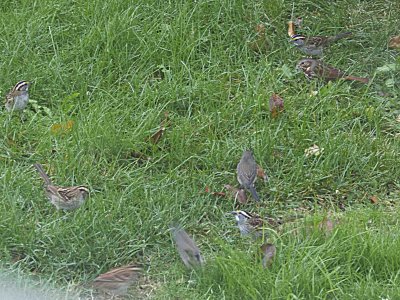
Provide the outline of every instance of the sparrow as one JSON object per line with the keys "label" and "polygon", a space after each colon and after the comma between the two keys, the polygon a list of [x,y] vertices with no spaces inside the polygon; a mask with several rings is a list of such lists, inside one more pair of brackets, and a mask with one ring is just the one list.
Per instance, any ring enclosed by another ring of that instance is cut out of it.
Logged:
{"label": "sparrow", "polygon": [[204,260],[200,252],[200,250],[192,238],[190,238],[186,231],[179,226],[171,226],[170,229],[172,232],[173,238],[175,242],[178,252],[183,262],[187,268],[193,268],[197,266],[201,266],[204,264]]}
{"label": "sparrow", "polygon": [[237,224],[238,227],[242,236],[246,236],[250,235],[256,238],[262,237],[263,235],[263,230],[265,223],[263,219],[259,216],[242,210],[236,210],[238,211],[233,211],[231,212],[235,217]]}
{"label": "sparrow", "polygon": [[273,227],[277,227],[283,224],[283,220],[270,217],[263,218],[256,214],[252,213],[242,210],[237,210],[230,213],[235,216],[236,222],[242,236],[251,235],[256,238],[266,236],[265,232],[263,232],[266,228]]}
{"label": "sparrow", "polygon": [[261,200],[260,199],[255,189],[254,184],[257,178],[257,164],[255,160],[251,151],[249,150],[245,150],[237,166],[237,179],[241,187],[242,187],[250,191],[253,197],[257,201]]}
{"label": "sparrow", "polygon": [[273,118],[277,117],[279,113],[281,113],[284,109],[284,103],[283,98],[276,94],[272,94],[269,101],[269,109],[271,114]]}
{"label": "sparrow", "polygon": [[320,36],[306,37],[302,35],[294,33],[293,26],[293,22],[291,21],[287,24],[289,24],[289,28],[288,33],[291,39],[291,43],[299,49],[304,53],[311,56],[322,56],[324,48],[341,39],[349,36],[353,33],[349,32],[340,33],[334,36]]}
{"label": "sparrow", "polygon": [[357,81],[363,83],[368,83],[370,78],[364,78],[347,75],[343,72],[325,63],[320,60],[308,58],[306,58],[299,61],[296,68],[302,71],[308,79],[312,79],[319,78],[324,79],[328,81],[339,79],[349,80],[353,81]]}
{"label": "sparrow", "polygon": [[30,86],[30,83],[26,81],[20,81],[14,86],[6,96],[5,99],[5,107],[8,112],[12,111],[13,110],[19,110],[21,111],[25,109],[28,103],[29,99],[29,95],[28,90]]}
{"label": "sparrow", "polygon": [[94,279],[93,284],[94,288],[105,292],[112,295],[123,295],[127,294],[128,289],[133,283],[137,281],[139,276],[143,270],[140,266],[132,264],[133,265],[129,265],[113,269],[105,273],[100,275]]}
{"label": "sparrow", "polygon": [[51,203],[58,209],[69,210],[73,210],[79,208],[85,201],[89,194],[89,190],[84,186],[77,186],[65,187],[57,186],[53,185],[48,175],[45,173],[41,164],[36,163],[34,166],[37,170],[39,174],[43,179],[45,183],[44,189]]}
{"label": "sparrow", "polygon": [[272,244],[268,243],[264,243],[260,248],[263,256],[262,262],[263,268],[265,268],[271,266],[274,256],[275,258],[276,251],[276,247]]}

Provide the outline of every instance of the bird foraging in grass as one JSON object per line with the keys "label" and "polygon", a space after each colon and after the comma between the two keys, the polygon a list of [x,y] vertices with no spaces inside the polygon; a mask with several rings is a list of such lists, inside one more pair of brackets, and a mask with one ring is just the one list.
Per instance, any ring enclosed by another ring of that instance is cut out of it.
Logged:
{"label": "bird foraging in grass", "polygon": [[247,190],[249,190],[256,201],[260,200],[259,196],[256,191],[254,184],[257,178],[257,164],[255,160],[251,151],[249,150],[245,150],[237,166],[237,179],[240,185]]}
{"label": "bird foraging in grass", "polygon": [[289,25],[288,33],[290,37],[290,42],[300,50],[304,53],[311,56],[319,56],[323,55],[323,50],[330,45],[335,42],[341,39],[353,34],[350,32],[343,32],[338,34],[334,36],[314,36],[308,37],[299,34],[295,34],[293,21],[291,21],[287,24]]}
{"label": "bird foraging in grass", "polygon": [[347,75],[343,72],[341,70],[337,69],[330,65],[326,64],[320,60],[308,58],[306,58],[299,61],[297,65],[297,69],[301,70],[308,79],[314,79],[319,78],[328,81],[340,79],[353,81],[357,81],[363,83],[368,83],[370,78],[354,77],[356,76]]}
{"label": "bird foraging in grass", "polygon": [[113,269],[105,273],[100,275],[94,279],[93,284],[94,288],[102,291],[114,296],[124,295],[128,293],[128,289],[133,283],[137,282],[138,279],[143,270],[142,267],[134,264],[129,265]]}
{"label": "bird foraging in grass", "polygon": [[187,232],[178,225],[176,226],[171,226],[170,228],[179,254],[185,266],[189,268],[193,268],[198,266],[202,266],[204,264],[204,260],[201,254],[200,250],[197,245],[194,241],[187,233]]}
{"label": "bird foraging in grass", "polygon": [[53,185],[51,180],[44,170],[41,164],[36,163],[34,166],[37,170],[39,174],[45,182],[44,189],[51,203],[58,209],[69,210],[73,210],[79,208],[85,201],[89,194],[89,190],[84,186],[73,186],[67,187],[57,186]]}

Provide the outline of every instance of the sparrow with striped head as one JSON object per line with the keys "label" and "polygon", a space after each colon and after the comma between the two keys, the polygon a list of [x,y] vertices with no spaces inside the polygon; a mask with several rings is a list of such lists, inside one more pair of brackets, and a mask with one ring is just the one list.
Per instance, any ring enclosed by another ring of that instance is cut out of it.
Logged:
{"label": "sparrow with striped head", "polygon": [[304,53],[311,56],[319,56],[323,55],[323,50],[330,45],[335,42],[343,38],[350,36],[353,33],[349,32],[340,33],[334,36],[317,36],[307,37],[303,35],[297,34],[294,33],[293,24],[290,20],[289,25],[288,33],[291,39],[291,43]]}
{"label": "sparrow with striped head", "polygon": [[57,186],[53,185],[51,180],[47,174],[45,173],[41,164],[36,163],[34,166],[37,170],[45,183],[44,188],[48,198],[53,205],[58,209],[69,210],[73,210],[79,208],[85,201],[89,194],[89,190],[84,186],[73,186],[67,187]]}
{"label": "sparrow with striped head", "polygon": [[237,210],[239,211],[233,211],[231,212],[235,217],[237,224],[237,225],[242,236],[249,236],[249,235],[255,238],[258,238],[263,236],[264,234],[263,230],[265,224],[263,219],[259,216],[242,210]]}
{"label": "sparrow with striped head", "polygon": [[28,90],[30,86],[30,83],[26,81],[20,81],[14,86],[6,96],[5,99],[5,106],[6,110],[10,112],[10,111],[17,110],[21,111],[25,109],[29,101],[29,95]]}

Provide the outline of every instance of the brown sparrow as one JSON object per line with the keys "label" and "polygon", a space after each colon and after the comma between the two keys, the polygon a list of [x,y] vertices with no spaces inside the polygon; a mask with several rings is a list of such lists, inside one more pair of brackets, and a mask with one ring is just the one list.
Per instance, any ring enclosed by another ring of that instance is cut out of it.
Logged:
{"label": "brown sparrow", "polygon": [[253,197],[256,201],[260,200],[255,188],[254,184],[257,178],[257,164],[255,160],[251,151],[247,149],[243,154],[237,166],[237,179],[240,185],[244,188],[250,191]]}
{"label": "brown sparrow", "polygon": [[21,111],[25,109],[28,103],[29,99],[29,95],[28,91],[30,84],[29,82],[25,81],[20,81],[14,86],[6,96],[5,99],[5,107],[7,111],[17,110],[21,110]]}
{"label": "brown sparrow", "polygon": [[269,102],[269,106],[270,112],[273,118],[277,117],[279,113],[283,111],[284,109],[284,103],[283,98],[278,95],[274,93],[270,98]]}
{"label": "brown sparrow", "polygon": [[36,163],[34,166],[37,170],[45,182],[44,188],[49,199],[52,204],[58,209],[69,210],[73,210],[80,207],[85,201],[88,195],[89,195],[89,191],[86,187],[82,186],[62,187],[53,185],[48,175],[45,173],[41,164]]}
{"label": "brown sparrow", "polygon": [[142,268],[136,265],[129,265],[113,269],[105,273],[100,275],[94,279],[93,287],[100,290],[112,295],[123,295],[127,294],[128,289],[133,283],[137,281],[139,276],[142,271]]}
{"label": "brown sparrow", "polygon": [[341,79],[361,82],[364,83],[368,83],[370,78],[364,78],[347,75],[343,72],[329,65],[324,63],[320,60],[308,58],[299,61],[297,65],[297,69],[301,70],[305,75],[308,79],[312,79],[319,78],[324,79],[328,81],[339,79]]}
{"label": "brown sparrow", "polygon": [[302,35],[296,34],[294,32],[293,26],[293,22],[291,21],[287,24],[289,24],[289,28],[288,33],[291,39],[291,43],[299,49],[305,54],[313,56],[313,55],[320,56],[323,54],[323,48],[327,47],[338,40],[351,35],[351,32],[346,32],[340,33],[334,36],[320,36],[306,37]]}
{"label": "brown sparrow", "polygon": [[201,267],[204,263],[204,259],[201,255],[200,250],[192,238],[190,238],[188,234],[179,226],[171,226],[170,228],[180,256],[185,266],[189,268],[193,268],[200,265]]}

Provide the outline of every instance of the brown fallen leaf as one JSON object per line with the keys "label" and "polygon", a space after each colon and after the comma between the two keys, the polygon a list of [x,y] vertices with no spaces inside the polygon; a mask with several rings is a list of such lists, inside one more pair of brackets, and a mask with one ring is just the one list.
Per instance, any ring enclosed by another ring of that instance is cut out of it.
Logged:
{"label": "brown fallen leaf", "polygon": [[150,136],[150,140],[153,144],[157,144],[165,133],[167,124],[169,121],[168,117],[169,115],[168,111],[167,110],[164,114],[164,117],[160,124],[160,127],[158,131],[152,135]]}
{"label": "brown fallen leaf", "polygon": [[206,186],[205,188],[205,192],[210,194],[214,196],[221,197],[226,197],[226,194],[223,192],[212,192],[209,187],[210,186]]}
{"label": "brown fallen leaf", "polygon": [[66,121],[68,122],[62,123],[57,123],[53,124],[50,128],[51,133],[54,134],[63,134],[67,133],[72,130],[72,129],[74,125],[74,121],[70,120]]}
{"label": "brown fallen leaf", "polygon": [[247,203],[247,197],[244,189],[239,189],[230,185],[226,184],[225,186],[224,184],[224,188],[230,192],[233,197],[239,201],[239,203],[243,204]]}
{"label": "brown fallen leaf", "polygon": [[377,196],[374,195],[370,197],[370,202],[373,204],[378,204],[379,200]]}
{"label": "brown fallen leaf", "polygon": [[260,246],[263,257],[262,264],[264,268],[270,267],[276,254],[276,249],[275,245],[269,243],[265,243],[261,247]]}
{"label": "brown fallen leaf", "polygon": [[279,115],[278,114],[284,111],[284,102],[282,98],[278,95],[273,93],[269,100],[269,109],[271,114],[273,118],[275,118]]}
{"label": "brown fallen leaf", "polygon": [[157,144],[163,135],[166,129],[165,127],[161,127],[158,131],[151,136],[150,139],[153,144]]}
{"label": "brown fallen leaf", "polygon": [[389,44],[389,48],[399,49],[400,47],[400,35],[396,36],[395,36],[391,38],[390,37]]}
{"label": "brown fallen leaf", "polygon": [[266,182],[269,181],[269,177],[266,174],[264,170],[261,166],[257,165],[257,176],[261,178]]}
{"label": "brown fallen leaf", "polygon": [[289,21],[288,24],[288,33],[289,37],[291,37],[295,34],[294,27],[294,23],[293,21]]}

